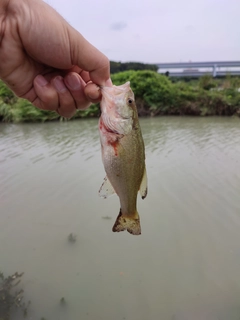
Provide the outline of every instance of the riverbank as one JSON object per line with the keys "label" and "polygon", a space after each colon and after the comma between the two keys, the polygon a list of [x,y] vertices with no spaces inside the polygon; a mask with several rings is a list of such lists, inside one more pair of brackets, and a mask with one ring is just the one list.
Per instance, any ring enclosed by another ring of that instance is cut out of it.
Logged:
{"label": "riverbank", "polygon": [[[235,115],[240,117],[240,78],[232,77],[228,77],[224,79],[214,79],[210,76],[205,76],[197,80],[186,81],[186,80],[170,79],[153,71],[142,70],[140,71],[133,71],[131,70],[112,74],[112,80],[115,85],[123,84],[127,81],[131,81],[131,86],[135,94],[139,116],[183,115],[206,116],[218,115],[219,116],[231,116]],[[30,102],[18,98],[7,88],[3,82],[0,82],[0,121],[5,122],[41,122],[57,120],[64,120],[57,113],[36,109]],[[78,111],[72,119],[81,118],[98,117],[100,114],[99,104],[94,104],[86,110]]]}

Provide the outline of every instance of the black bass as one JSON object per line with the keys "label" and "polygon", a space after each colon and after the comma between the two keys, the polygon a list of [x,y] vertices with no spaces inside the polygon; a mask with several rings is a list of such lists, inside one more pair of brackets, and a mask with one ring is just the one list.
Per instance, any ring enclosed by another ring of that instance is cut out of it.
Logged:
{"label": "black bass", "polygon": [[102,155],[102,159],[106,173],[106,177],[99,191],[99,195],[105,198],[109,195],[116,193],[120,200],[120,211],[112,230],[118,232],[126,230],[133,235],[137,235],[141,234],[140,218],[137,209],[137,195],[139,190],[143,200],[147,195],[147,179],[145,161],[145,151],[144,144],[138,118],[137,110],[134,98],[134,94],[130,87],[130,81],[120,86],[101,87],[102,98],[100,106],[101,108],[101,116],[99,120],[99,127]]}

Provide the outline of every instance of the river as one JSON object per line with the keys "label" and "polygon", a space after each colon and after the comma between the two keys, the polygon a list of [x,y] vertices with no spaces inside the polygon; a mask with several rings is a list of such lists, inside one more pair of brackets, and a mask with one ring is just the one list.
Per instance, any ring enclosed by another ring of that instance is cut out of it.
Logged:
{"label": "river", "polygon": [[[98,191],[105,175],[100,152],[100,145],[96,119],[57,123],[33,124],[0,124],[0,268],[7,276],[17,271],[24,272],[22,283],[25,300],[31,300],[28,319],[40,320],[42,316],[49,320],[124,320],[239,320],[240,315],[240,122],[238,118],[212,117],[208,118],[180,117],[161,117],[140,120],[146,147],[146,161],[150,192],[144,201],[139,196],[138,209],[141,220],[142,236],[132,236],[126,232],[114,233],[111,230],[119,211],[119,200],[116,195],[105,200],[98,197]],[[76,234],[76,242],[71,242],[67,239],[70,233]],[[66,303],[61,305],[60,300],[63,296]]]}

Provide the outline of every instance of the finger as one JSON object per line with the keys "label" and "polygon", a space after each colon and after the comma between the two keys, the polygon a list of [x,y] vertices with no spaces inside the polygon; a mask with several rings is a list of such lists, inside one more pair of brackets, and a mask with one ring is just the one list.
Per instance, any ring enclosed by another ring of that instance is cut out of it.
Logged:
{"label": "finger", "polygon": [[[56,11],[43,1],[34,1],[34,6],[31,7],[30,14],[32,19],[38,21],[39,16],[39,12],[44,12],[44,19],[45,23],[40,24],[40,28],[38,23],[34,24],[29,29],[29,23],[25,23],[25,19],[19,23],[19,19],[16,20],[18,31],[18,35],[20,36],[23,46],[31,57],[40,63],[50,66],[57,69],[69,69],[76,65],[82,69],[88,71],[91,79],[95,83],[99,85],[105,85],[110,76],[110,64],[108,58],[96,48],[92,45],[75,29],[68,24]],[[14,5],[17,1],[12,1]]]}
{"label": "finger", "polygon": [[74,72],[80,74],[82,71],[83,70],[79,67],[75,65],[76,66],[74,66],[69,69],[65,70],[66,72],[66,74],[70,72]]}
{"label": "finger", "polygon": [[86,96],[91,102],[96,103],[100,101],[101,99],[101,92],[99,86],[95,85],[97,84],[90,83],[85,86],[84,91]]}
{"label": "finger", "polygon": [[81,78],[79,74],[72,72],[71,72],[64,77],[64,83],[71,93],[71,94],[75,101],[77,110],[78,109],[85,109],[89,107],[91,103],[90,102],[87,98],[84,92],[84,88],[86,85],[82,78]]}
{"label": "finger", "polygon": [[64,76],[70,73],[71,72],[73,72],[79,74],[86,84],[87,83],[90,81],[91,81],[90,76],[88,71],[83,70],[77,66],[74,66],[71,68],[63,71],[66,73],[62,74]]}
{"label": "finger", "polygon": [[46,110],[54,111],[58,109],[59,103],[58,94],[56,90],[42,75],[38,75],[34,80],[34,88],[37,96],[32,102],[35,106],[41,109]]}
{"label": "finger", "polygon": [[52,81],[53,86],[54,86],[58,93],[59,105],[57,112],[62,116],[68,118],[72,117],[75,113],[76,111],[76,107],[74,99],[71,94],[68,90],[64,83],[63,78],[60,76],[56,76]]}
{"label": "finger", "polygon": [[69,36],[71,52],[71,56],[73,65],[77,65],[83,69],[89,72],[90,77],[93,82],[99,85],[106,85],[107,80],[110,78],[110,64],[108,58],[96,48],[91,44],[79,33],[74,29],[69,26],[70,30],[69,31]]}
{"label": "finger", "polygon": [[87,82],[91,81],[91,79],[89,73],[89,72],[83,70],[79,73],[82,79],[83,79],[85,83],[89,83]]}

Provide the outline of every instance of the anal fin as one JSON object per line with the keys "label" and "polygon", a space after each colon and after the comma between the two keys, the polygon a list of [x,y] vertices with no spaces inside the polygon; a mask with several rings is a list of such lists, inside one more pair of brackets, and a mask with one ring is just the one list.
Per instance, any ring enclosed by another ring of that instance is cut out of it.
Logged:
{"label": "anal fin", "polygon": [[142,199],[145,199],[147,195],[148,190],[147,183],[147,177],[146,168],[145,166],[144,171],[141,184],[140,187],[140,189],[139,189]]}

